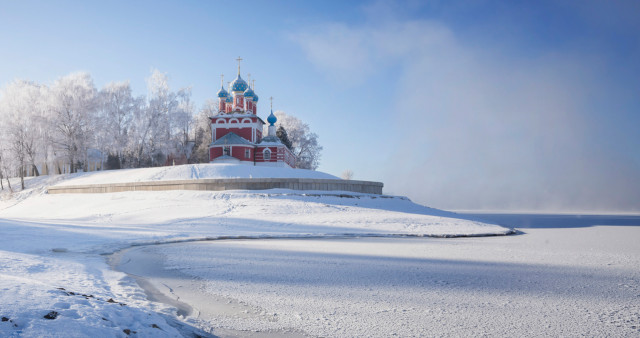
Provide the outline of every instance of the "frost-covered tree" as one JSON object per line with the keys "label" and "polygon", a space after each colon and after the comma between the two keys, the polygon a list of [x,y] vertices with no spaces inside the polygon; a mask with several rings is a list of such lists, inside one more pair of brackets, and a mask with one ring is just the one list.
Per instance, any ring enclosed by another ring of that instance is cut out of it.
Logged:
{"label": "frost-covered tree", "polygon": [[164,158],[169,154],[190,159],[197,134],[203,144],[208,127],[206,125],[196,132],[197,123],[193,115],[195,105],[191,100],[191,88],[184,88],[174,93],[169,88],[167,75],[155,70],[147,80],[149,93],[148,100],[144,97],[134,97],[128,81],[109,83],[98,92],[89,73],[74,73],[60,78],[50,87],[27,81],[15,81],[0,91],[0,137],[3,143],[2,163],[5,167],[2,171],[3,178],[11,175],[40,174],[40,170],[47,173],[75,172],[81,164],[87,171],[89,153],[97,154],[90,149],[97,148],[103,159],[108,155],[112,167],[135,167],[161,165],[165,163]]}
{"label": "frost-covered tree", "polygon": [[218,104],[216,100],[208,99],[204,104],[202,108],[195,118],[194,125],[194,147],[190,163],[205,163],[209,161],[209,145],[211,142],[211,132],[210,117],[214,115],[218,112]]}
{"label": "frost-covered tree", "polygon": [[95,116],[97,91],[91,77],[88,73],[81,72],[68,75],[57,80],[51,88],[50,104],[52,122],[54,127],[52,138],[55,146],[65,157],[71,172],[76,172],[78,163],[83,162],[86,170],[87,160],[87,151],[91,145],[93,128],[96,122]]}
{"label": "frost-covered tree", "polygon": [[6,159],[11,159],[16,166],[16,170],[21,179],[21,186],[24,190],[24,178],[28,170],[37,176],[39,173],[35,163],[38,151],[41,147],[40,138],[42,124],[39,122],[42,118],[42,101],[41,86],[28,81],[16,80],[7,86],[3,91],[2,99],[0,101],[0,115],[5,122],[3,128],[2,132],[5,139],[5,146],[11,151],[5,155]]}
{"label": "frost-covered tree", "polygon": [[[0,150],[0,189],[3,190],[4,190],[4,184],[2,180],[4,179],[3,162],[3,156],[1,148]],[[1,142],[0,145],[1,147]]]}
{"label": "frost-covered tree", "polygon": [[296,163],[296,168],[310,169],[314,170],[318,168],[322,149],[318,142],[318,138],[317,134],[311,132],[309,126],[298,118],[288,115],[282,111],[277,111],[273,113],[278,119],[277,124],[286,130],[288,137],[291,142],[291,150],[297,158]]}
{"label": "frost-covered tree", "polygon": [[191,101],[191,92],[190,88],[184,88],[175,93],[170,90],[167,75],[157,70],[153,70],[147,81],[148,93],[148,104],[135,115],[133,123],[134,139],[133,143],[139,166],[144,166],[145,162],[150,166],[162,165],[167,154],[184,155],[188,157],[191,147],[189,138],[192,124],[193,105]]}
{"label": "frost-covered tree", "polygon": [[191,88],[181,88],[175,95],[176,104],[174,109],[170,112],[171,138],[171,148],[168,150],[175,155],[183,156],[187,159],[191,157],[191,153],[193,149],[193,144],[192,131],[194,123],[193,115],[194,111],[194,106],[191,100]]}
{"label": "frost-covered tree", "polygon": [[172,94],[169,90],[167,76],[155,69],[149,78],[147,78],[148,96],[149,100],[147,105],[137,111],[134,115],[132,130],[132,147],[134,152],[133,156],[137,162],[136,167],[156,165],[160,156],[168,143],[170,135],[169,126],[169,112],[173,109],[172,105],[175,101]]}
{"label": "frost-covered tree", "polygon": [[104,86],[99,93],[98,118],[101,123],[96,129],[97,148],[101,150],[103,154],[108,154],[112,156],[115,161],[115,167],[122,168],[125,155],[129,149],[130,143],[130,134],[134,117],[138,112],[143,104],[144,98],[140,97],[137,98],[133,96],[129,81],[122,82],[112,82]]}
{"label": "frost-covered tree", "polygon": [[[10,182],[11,171],[12,163],[8,147],[6,147],[6,139],[0,137],[0,183],[3,177],[5,178],[10,191],[13,191]],[[1,187],[4,189],[4,186]]]}

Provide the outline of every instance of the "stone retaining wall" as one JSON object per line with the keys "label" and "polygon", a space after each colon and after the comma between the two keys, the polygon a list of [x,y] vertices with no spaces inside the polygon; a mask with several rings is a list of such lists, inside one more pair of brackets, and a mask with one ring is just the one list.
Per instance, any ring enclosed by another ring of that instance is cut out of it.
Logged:
{"label": "stone retaining wall", "polygon": [[233,190],[264,190],[277,188],[299,190],[342,191],[377,194],[382,194],[383,183],[379,182],[332,179],[276,178],[228,178],[224,179],[208,179],[142,182],[85,185],[63,186],[53,186],[48,188],[48,194],[77,193],[107,193],[131,191],[154,191],[177,190],[197,190],[210,191]]}

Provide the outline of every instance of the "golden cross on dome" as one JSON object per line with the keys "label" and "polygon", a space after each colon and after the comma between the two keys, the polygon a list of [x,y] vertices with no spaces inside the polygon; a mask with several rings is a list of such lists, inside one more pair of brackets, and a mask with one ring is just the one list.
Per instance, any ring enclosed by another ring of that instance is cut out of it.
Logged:
{"label": "golden cross on dome", "polygon": [[223,88],[224,79],[224,75],[223,74],[219,75],[221,76],[221,88]]}
{"label": "golden cross on dome", "polygon": [[247,83],[250,83],[251,82],[250,77],[251,79],[251,75],[249,72],[247,75]]}
{"label": "golden cross on dome", "polygon": [[271,110],[273,110],[273,97],[268,98],[270,99],[271,103]]}
{"label": "golden cross on dome", "polygon": [[255,90],[255,80],[256,79],[252,80],[251,86],[252,90],[256,91]]}
{"label": "golden cross on dome", "polygon": [[238,75],[240,75],[240,62],[244,60],[240,57],[239,56],[236,60],[238,61]]}

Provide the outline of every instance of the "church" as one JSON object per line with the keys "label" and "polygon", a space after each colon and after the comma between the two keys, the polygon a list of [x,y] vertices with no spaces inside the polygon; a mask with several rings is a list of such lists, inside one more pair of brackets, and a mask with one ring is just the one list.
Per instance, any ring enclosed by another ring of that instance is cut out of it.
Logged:
{"label": "church", "polygon": [[209,157],[210,163],[230,163],[265,166],[284,167],[295,167],[296,158],[289,148],[284,145],[276,135],[276,125],[277,119],[273,112],[272,101],[271,105],[271,114],[266,118],[269,124],[267,136],[263,137],[263,127],[265,123],[257,114],[258,95],[253,90],[254,84],[249,85],[240,75],[240,63],[242,59],[238,57],[238,73],[236,79],[229,84],[229,92],[225,91],[223,78],[221,82],[221,88],[217,94],[218,98],[218,113],[210,118],[211,128],[211,143],[209,147]]}

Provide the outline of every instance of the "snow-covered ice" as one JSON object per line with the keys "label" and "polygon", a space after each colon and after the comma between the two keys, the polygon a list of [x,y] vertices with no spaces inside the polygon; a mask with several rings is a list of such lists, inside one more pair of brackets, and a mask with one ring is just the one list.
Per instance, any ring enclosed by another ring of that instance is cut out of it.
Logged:
{"label": "snow-covered ice", "polygon": [[[434,336],[636,336],[640,334],[640,251],[637,244],[638,227],[595,227],[579,229],[528,229],[524,236],[445,239],[431,238],[372,238],[350,239],[240,240],[186,243],[134,248],[124,254],[128,261],[120,267],[131,273],[140,272],[139,267],[128,267],[141,255],[153,255],[166,274],[162,276],[154,269],[153,275],[159,289],[194,306],[203,325],[233,330],[299,332],[312,336],[349,337]],[[182,288],[189,281],[196,284]]]}
{"label": "snow-covered ice", "polygon": [[[638,309],[622,299],[638,300],[638,275],[629,269],[638,265],[637,247],[624,244],[638,234],[637,227],[604,229],[594,237],[610,236],[605,252],[601,252],[596,241],[567,248],[580,232],[541,232],[553,246],[536,238],[536,231],[519,236],[448,239],[420,238],[370,238],[365,236],[463,236],[508,234],[511,229],[462,218],[455,214],[418,205],[403,197],[351,193],[349,198],[325,192],[280,190],[203,192],[199,191],[130,192],[103,194],[45,194],[46,186],[56,184],[87,184],[225,177],[287,177],[336,178],[326,174],[294,170],[290,173],[273,174],[274,168],[226,165],[191,165],[171,167],[115,171],[26,179],[27,190],[9,195],[5,192],[0,203],[0,313],[0,336],[177,336],[191,331],[221,333],[237,330],[273,330],[278,334],[343,335],[434,334],[525,332],[535,321],[528,320],[527,311],[535,311],[540,317],[544,311],[508,306],[523,305],[545,299],[561,313],[560,299],[577,299],[572,304],[586,307],[592,317],[613,322],[588,332],[627,335],[637,323]],[[207,296],[241,305],[244,316],[217,315],[210,309],[171,302],[172,292],[156,282],[169,275],[197,276],[197,287],[190,277],[175,280],[173,290],[204,287]],[[107,263],[111,253],[134,246],[129,259],[140,260],[135,250],[151,250],[160,264],[149,272],[151,279],[138,278],[148,291],[124,273],[112,270]],[[140,246],[147,244],[179,242],[222,238],[281,238],[262,240]],[[504,323],[504,331],[489,327],[503,323],[496,318],[516,308],[522,316]],[[371,331],[373,319],[397,328]],[[494,320],[478,316],[484,311],[497,311]],[[158,292],[152,298],[168,303],[149,301],[148,294],[154,285]],[[335,238],[347,235],[367,238],[347,241]],[[626,286],[602,288],[604,282],[617,282]],[[576,329],[576,326],[553,326],[542,333],[554,332],[553,328]],[[574,290],[567,293],[554,291],[553,285]],[[598,299],[600,310],[584,305]],[[300,266],[300,273],[285,268]],[[213,264],[208,273],[204,261]],[[340,274],[328,274],[334,267]],[[586,279],[574,285],[570,280]],[[466,300],[472,305],[461,308]]]}

